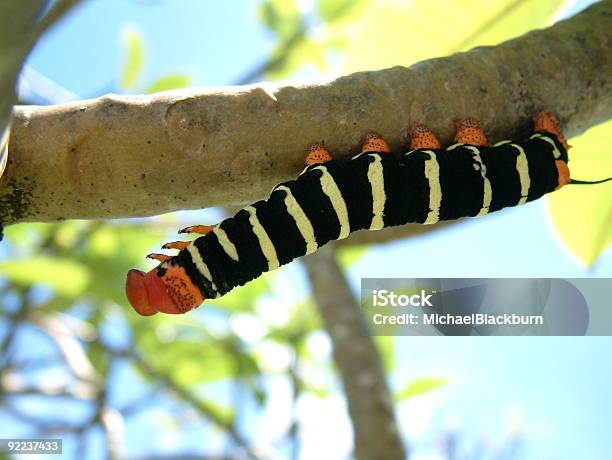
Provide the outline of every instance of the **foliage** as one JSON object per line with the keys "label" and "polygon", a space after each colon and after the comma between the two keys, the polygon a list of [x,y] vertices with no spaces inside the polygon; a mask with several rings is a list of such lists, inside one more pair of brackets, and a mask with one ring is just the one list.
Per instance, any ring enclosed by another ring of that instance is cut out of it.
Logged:
{"label": "foliage", "polygon": [[[123,35],[123,43],[125,50],[125,58],[120,79],[120,86],[125,91],[133,91],[137,89],[136,87],[143,77],[145,62],[145,47],[143,39],[137,29],[133,28],[125,28]],[[145,94],[150,94],[158,92],[189,87],[191,83],[190,76],[182,74],[172,74],[162,76],[150,84],[144,90]]]}
{"label": "foliage", "polygon": [[[581,186],[569,186],[551,195],[548,201],[552,221],[562,241],[575,257],[590,268],[612,243],[612,186],[608,183],[599,185]],[[608,148],[612,122],[608,122],[592,128],[583,135],[571,140],[572,149],[569,154],[576,153],[570,164],[572,178],[586,180],[595,180],[612,176],[612,167]]]}
{"label": "foliage", "polygon": [[411,382],[397,394],[396,399],[401,401],[425,394],[447,384],[447,380],[443,378],[431,377],[426,377],[424,378],[417,379]]}

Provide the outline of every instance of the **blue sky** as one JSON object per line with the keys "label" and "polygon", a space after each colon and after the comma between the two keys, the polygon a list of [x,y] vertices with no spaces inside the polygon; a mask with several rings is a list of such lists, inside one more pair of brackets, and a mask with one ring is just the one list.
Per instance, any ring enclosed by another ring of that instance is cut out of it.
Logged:
{"label": "blue sky", "polygon": [[[558,460],[582,458],[605,460],[612,450],[608,432],[612,398],[609,388],[612,375],[611,340],[607,338],[397,338],[396,356],[397,368],[391,380],[398,388],[416,376],[446,375],[451,383],[441,390],[399,407],[403,430],[422,451],[415,460],[437,460],[428,450],[438,432],[453,426],[477,436],[488,433],[493,440],[502,435],[512,417],[522,418],[521,425],[528,431],[530,443],[525,459]],[[115,92],[122,63],[121,33],[127,27],[135,27],[143,35],[147,50],[145,71],[138,91],[159,77],[171,73],[189,73],[195,85],[221,85],[235,82],[266,58],[274,45],[273,37],[258,23],[255,1],[168,0],[91,0],[84,3],[39,43],[26,63],[29,68],[80,97],[94,97],[103,92]],[[361,277],[612,277],[612,255],[610,251],[589,271],[576,262],[554,235],[544,202],[539,202],[467,222],[421,237],[374,247],[350,269],[350,283],[356,288]],[[341,452],[347,429],[339,427],[336,440],[324,436],[331,423],[345,423],[340,398],[305,411],[305,424],[330,417],[318,429],[306,430],[308,444],[319,444],[321,450],[310,448],[303,458],[328,458],[321,452]],[[300,264],[294,264],[281,271],[281,279],[296,286],[296,297],[309,290]],[[142,439],[143,433],[131,433],[132,439]],[[198,213],[181,213],[186,220]],[[325,415],[333,407],[338,414]],[[281,416],[281,408],[271,415]]]}

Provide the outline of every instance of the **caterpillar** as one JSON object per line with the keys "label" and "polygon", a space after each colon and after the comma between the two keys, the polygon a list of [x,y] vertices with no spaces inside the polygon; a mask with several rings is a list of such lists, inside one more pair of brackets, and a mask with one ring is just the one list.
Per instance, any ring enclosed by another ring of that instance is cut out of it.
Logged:
{"label": "caterpillar", "polygon": [[522,141],[503,141],[489,147],[485,134],[476,121],[469,118],[456,121],[456,143],[444,149],[434,134],[423,125],[414,125],[409,132],[410,150],[401,156],[394,155],[382,137],[374,133],[365,135],[361,152],[348,160],[334,160],[320,143],[308,146],[305,170],[294,180],[276,185],[267,200],[257,201],[215,226],[198,225],[185,228],[178,233],[196,233],[204,235],[192,241],[177,241],[165,244],[162,249],[179,249],[179,255],[149,254],[161,264],[147,273],[132,268],[127,274],[126,293],[131,306],[141,315],[148,316],[160,312],[173,314],[184,313],[200,305],[204,300],[217,298],[246,283],[297,258],[313,252],[330,241],[345,238],[352,232],[363,229],[375,230],[409,223],[432,224],[439,221],[479,216],[535,200],[572,182],[568,167],[567,144],[556,119],[550,112],[542,112],[533,117],[534,133]]}

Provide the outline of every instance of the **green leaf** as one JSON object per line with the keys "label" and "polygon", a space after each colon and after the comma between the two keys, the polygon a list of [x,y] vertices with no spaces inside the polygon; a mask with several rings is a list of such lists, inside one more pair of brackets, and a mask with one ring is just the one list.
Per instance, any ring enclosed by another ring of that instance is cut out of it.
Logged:
{"label": "green leaf", "polygon": [[319,14],[322,20],[329,23],[346,17],[357,9],[365,6],[371,1],[367,0],[319,0],[318,7]]}
{"label": "green leaf", "polygon": [[[321,328],[320,318],[312,298],[309,297],[291,306],[291,316],[287,322],[281,327],[271,329],[265,337],[283,344],[290,344],[296,346],[295,350],[300,357],[310,357],[305,343],[301,339],[311,332]],[[299,343],[295,343],[299,338]]]}
{"label": "green leaf", "polygon": [[428,393],[438,388],[447,384],[447,379],[435,377],[427,377],[414,380],[396,395],[396,401],[402,401]]}
{"label": "green leaf", "polygon": [[139,78],[142,72],[144,61],[144,45],[140,35],[134,28],[127,28],[123,35],[123,40],[126,56],[120,80],[120,86],[124,89],[129,89],[133,87]]}
{"label": "green leaf", "polygon": [[276,34],[279,39],[285,39],[293,35],[300,26],[301,20],[299,11],[294,0],[268,0],[260,3],[258,14],[260,19],[270,30]]}
{"label": "green leaf", "polygon": [[[213,340],[175,340],[170,343],[163,343],[157,340],[153,334],[139,340],[141,347],[150,361],[162,372],[173,376],[180,385],[189,386],[201,383],[221,380],[235,377],[235,351],[227,349],[225,345],[219,341]],[[242,370],[246,373],[247,369]]]}
{"label": "green leaf", "polygon": [[49,236],[57,224],[45,223],[22,223],[18,224],[12,225],[5,229],[6,240],[11,244],[12,248],[29,255],[38,249],[43,240]]}
{"label": "green leaf", "polygon": [[374,340],[379,351],[385,372],[390,373],[395,370],[395,337],[391,336],[374,336]]}
{"label": "green leaf", "polygon": [[146,93],[150,94],[158,92],[188,87],[191,83],[191,78],[186,75],[175,74],[173,75],[168,75],[160,78],[154,82],[147,88]]}
{"label": "green leaf", "polygon": [[337,251],[337,255],[339,263],[343,270],[347,270],[349,268],[358,261],[366,254],[368,247],[365,245],[361,245],[357,246],[353,245],[352,246],[342,247]]}
{"label": "green leaf", "polygon": [[54,291],[63,296],[73,299],[83,294],[85,290],[92,278],[92,274],[87,267],[76,261],[67,259],[46,257],[47,256],[38,256],[23,260],[16,260],[0,263],[0,273],[4,274],[6,278],[16,284],[24,286],[30,286],[36,284],[42,284],[50,286]]}
{"label": "green leaf", "polygon": [[163,235],[161,231],[141,226],[113,225],[104,225],[91,234],[86,242],[84,251],[74,255],[75,259],[88,267],[95,276],[95,280],[89,288],[89,292],[100,299],[111,300],[116,303],[129,308],[125,294],[125,275],[130,268],[138,267],[146,271],[153,267],[153,263],[145,264],[144,255],[153,248],[160,245]]}
{"label": "green leaf", "polygon": [[[569,250],[580,262],[590,268],[612,243],[612,182],[596,185],[569,185],[547,196],[547,202],[554,227],[561,240]],[[595,180],[612,176],[612,163],[609,153],[610,136],[612,132],[612,122],[606,122],[590,129],[582,136],[571,139],[570,143],[573,147],[569,153],[571,160],[569,164],[572,179]]]}

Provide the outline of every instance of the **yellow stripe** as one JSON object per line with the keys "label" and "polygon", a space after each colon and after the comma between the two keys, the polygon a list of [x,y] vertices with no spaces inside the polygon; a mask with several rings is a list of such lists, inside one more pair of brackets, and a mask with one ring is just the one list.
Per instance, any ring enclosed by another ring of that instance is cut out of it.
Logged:
{"label": "yellow stripe", "polygon": [[429,197],[429,211],[424,224],[432,224],[439,221],[439,212],[441,204],[442,196],[441,186],[439,178],[439,165],[435,154],[432,150],[422,151],[429,154],[430,159],[425,161],[425,167],[424,174],[428,181],[430,190]]}
{"label": "yellow stripe", "polygon": [[517,149],[519,153],[516,160],[516,168],[519,175],[521,190],[521,197],[518,203],[520,205],[526,203],[531,183],[530,178],[528,164],[526,155],[524,149],[520,146],[516,144],[511,143],[509,145]]}
{"label": "yellow stripe", "polygon": [[477,216],[481,216],[485,215],[489,212],[489,208],[491,204],[492,198],[492,189],[490,181],[486,175],[486,168],[482,161],[480,154],[480,150],[474,146],[464,146],[473,152],[473,157],[475,161],[479,164],[480,168],[480,172],[483,179],[483,201],[481,209]]}
{"label": "yellow stripe", "polygon": [[208,267],[204,262],[202,258],[198,248],[192,243],[187,246],[187,250],[191,256],[193,262],[198,270],[205,278],[211,282],[212,289],[217,292],[217,288],[212,278],[212,276]]}
{"label": "yellow stripe", "polygon": [[228,256],[235,261],[239,261],[239,258],[236,247],[233,243],[229,238],[224,230],[217,225],[213,231],[217,238],[220,244]]}
{"label": "yellow stripe", "polygon": [[386,199],[384,184],[383,168],[379,154],[371,154],[374,158],[373,162],[369,164],[367,176],[371,186],[373,202],[373,215],[370,227],[370,230],[376,230],[384,228],[383,216]]}
{"label": "yellow stripe", "polygon": [[454,144],[449,146],[444,150],[450,151],[455,149],[456,148],[461,147],[465,145],[464,143],[456,143]]}
{"label": "yellow stripe", "polygon": [[553,154],[555,159],[557,159],[561,158],[561,154],[557,147],[557,146],[553,140],[548,137],[543,135],[539,133],[535,133],[529,138],[532,139],[539,139],[548,142],[553,148]]}
{"label": "yellow stripe", "polygon": [[320,181],[323,193],[327,195],[338,218],[340,225],[340,233],[338,239],[346,238],[350,233],[350,226],[346,204],[338,187],[333,178],[325,166],[318,166],[312,169],[318,169],[322,171],[322,175]]}
{"label": "yellow stripe", "polygon": [[251,206],[243,208],[250,214],[249,221],[252,227],[253,232],[258,239],[261,250],[268,262],[268,270],[274,270],[280,266],[275,248],[272,242],[264,228],[261,224],[257,217],[255,208]]}
{"label": "yellow stripe", "polygon": [[309,254],[317,250],[318,247],[315,236],[314,229],[310,221],[288,187],[284,186],[279,186],[274,189],[277,190],[281,190],[286,192],[284,201],[287,209],[288,214],[292,217],[306,244],[306,254]]}

